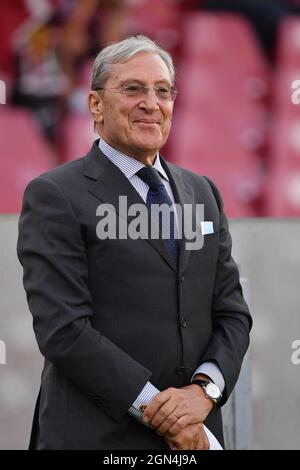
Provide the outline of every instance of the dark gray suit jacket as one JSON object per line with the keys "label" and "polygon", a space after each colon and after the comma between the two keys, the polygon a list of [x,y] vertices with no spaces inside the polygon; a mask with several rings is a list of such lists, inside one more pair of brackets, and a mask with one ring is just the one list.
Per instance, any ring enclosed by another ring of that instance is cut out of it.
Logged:
{"label": "dark gray suit jacket", "polygon": [[[87,156],[57,168],[32,181],[26,189],[19,225],[18,256],[24,268],[24,282],[38,345],[45,359],[32,433],[31,448],[42,449],[167,449],[163,439],[128,414],[128,410],[148,379],[160,390],[187,385],[193,372],[203,361],[214,361],[222,372],[226,383],[223,404],[234,387],[249,340],[250,316],[242,295],[237,267],[231,257],[231,240],[219,193],[213,184],[205,178],[161,160],[169,176],[176,201],[180,203],[203,203],[205,207],[205,221],[213,221],[215,232],[205,236],[203,249],[196,251],[181,249],[178,269],[163,240],[98,240],[95,227],[99,221],[96,212],[98,205],[104,202],[112,204],[117,208],[119,195],[127,195],[129,204],[144,202],[121,171],[102,154],[96,141]],[[220,409],[209,414],[206,424],[222,442],[222,425]]]}

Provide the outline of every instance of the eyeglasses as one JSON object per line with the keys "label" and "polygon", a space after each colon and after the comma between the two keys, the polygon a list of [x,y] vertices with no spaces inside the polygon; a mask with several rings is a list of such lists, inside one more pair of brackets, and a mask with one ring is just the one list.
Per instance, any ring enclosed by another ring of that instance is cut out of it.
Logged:
{"label": "eyeglasses", "polygon": [[[141,99],[148,95],[149,87],[141,84],[130,84],[117,88],[108,88],[100,87],[96,90],[114,90],[123,94],[129,98],[139,98]],[[162,86],[158,86],[153,88],[155,92],[158,99],[162,101],[174,101],[178,93],[175,87]]]}

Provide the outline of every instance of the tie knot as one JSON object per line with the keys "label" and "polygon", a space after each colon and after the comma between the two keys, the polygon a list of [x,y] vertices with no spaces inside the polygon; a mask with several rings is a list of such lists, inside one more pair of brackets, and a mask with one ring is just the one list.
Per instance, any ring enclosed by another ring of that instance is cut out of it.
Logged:
{"label": "tie knot", "polygon": [[164,186],[164,185],[156,169],[150,166],[145,166],[136,173],[148,186],[152,189],[156,188],[160,186]]}

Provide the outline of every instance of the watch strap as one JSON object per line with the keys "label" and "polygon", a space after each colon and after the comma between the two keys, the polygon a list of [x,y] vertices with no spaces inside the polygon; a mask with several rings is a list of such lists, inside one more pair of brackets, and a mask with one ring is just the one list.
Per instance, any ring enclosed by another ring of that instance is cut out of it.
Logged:
{"label": "watch strap", "polygon": [[199,386],[203,389],[205,396],[212,401],[214,406],[213,409],[215,408],[222,397],[221,391],[220,393],[220,397],[218,398],[213,398],[212,396],[208,395],[205,388],[207,384],[214,383],[208,380],[207,380],[196,379],[192,381],[192,384],[195,384]]}

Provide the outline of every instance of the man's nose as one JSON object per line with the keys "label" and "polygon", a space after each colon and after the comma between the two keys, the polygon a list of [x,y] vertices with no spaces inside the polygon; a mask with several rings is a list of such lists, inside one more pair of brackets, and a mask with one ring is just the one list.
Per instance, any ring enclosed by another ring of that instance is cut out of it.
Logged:
{"label": "man's nose", "polygon": [[140,102],[139,105],[140,108],[145,109],[149,111],[158,110],[159,108],[159,100],[157,97],[156,92],[153,88],[149,88]]}

